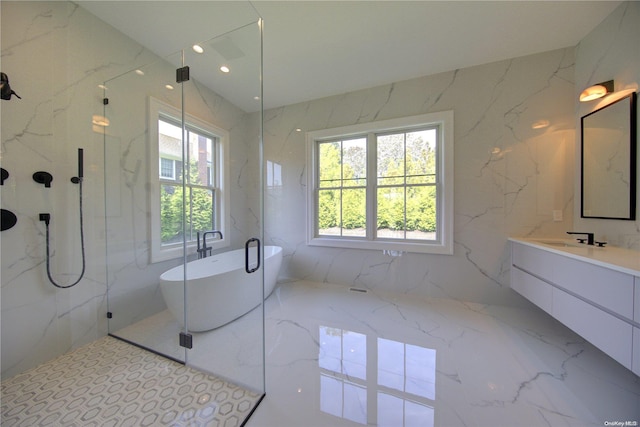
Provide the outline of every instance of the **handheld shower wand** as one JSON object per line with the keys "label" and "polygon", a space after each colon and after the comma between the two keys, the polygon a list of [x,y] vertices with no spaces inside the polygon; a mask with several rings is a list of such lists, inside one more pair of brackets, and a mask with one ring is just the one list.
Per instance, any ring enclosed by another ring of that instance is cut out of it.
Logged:
{"label": "handheld shower wand", "polygon": [[82,182],[83,176],[83,149],[79,147],[78,152],[78,176],[74,177],[71,178],[71,182],[75,184],[78,184]]}
{"label": "handheld shower wand", "polygon": [[41,213],[39,219],[45,222],[46,234],[46,266],[48,279],[53,285],[59,288],[69,288],[74,286],[81,281],[85,273],[86,268],[85,251],[84,239],[83,220],[83,190],[82,186],[83,178],[83,148],[78,148],[78,177],[71,177],[71,182],[75,184],[79,184],[79,212],[80,234],[81,245],[82,267],[80,275],[76,281],[68,285],[60,285],[52,277],[50,269],[50,254],[49,223],[51,219],[51,215],[47,213]]}

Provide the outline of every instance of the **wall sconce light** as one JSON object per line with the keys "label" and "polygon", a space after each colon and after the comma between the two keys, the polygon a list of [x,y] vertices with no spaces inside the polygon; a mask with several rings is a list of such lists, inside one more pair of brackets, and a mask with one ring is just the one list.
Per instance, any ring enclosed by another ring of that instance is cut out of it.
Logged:
{"label": "wall sconce light", "polygon": [[614,83],[613,79],[608,81],[604,82],[593,85],[587,88],[581,93],[579,98],[581,102],[585,102],[597,99],[602,97],[609,93],[612,93],[614,90]]}

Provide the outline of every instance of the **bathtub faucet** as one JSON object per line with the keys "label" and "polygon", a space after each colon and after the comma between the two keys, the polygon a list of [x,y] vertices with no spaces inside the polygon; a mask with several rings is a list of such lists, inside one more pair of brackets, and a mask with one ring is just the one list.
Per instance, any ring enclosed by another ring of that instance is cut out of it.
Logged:
{"label": "bathtub faucet", "polygon": [[212,247],[207,247],[206,240],[206,236],[209,234],[214,235],[218,235],[219,239],[223,239],[223,235],[221,231],[213,230],[202,232],[202,246],[200,243],[201,232],[197,232],[197,247],[198,259],[204,258],[211,254]]}

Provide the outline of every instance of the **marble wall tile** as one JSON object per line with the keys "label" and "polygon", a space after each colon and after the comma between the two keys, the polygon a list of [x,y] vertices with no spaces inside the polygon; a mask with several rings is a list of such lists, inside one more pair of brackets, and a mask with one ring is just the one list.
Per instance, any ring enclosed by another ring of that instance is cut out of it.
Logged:
{"label": "marble wall tile", "polygon": [[[574,151],[573,86],[574,50],[569,48],[428,76],[271,110],[265,113],[265,159],[282,166],[282,187],[266,189],[266,236],[269,243],[282,245],[285,249],[283,276],[361,287],[482,302],[517,303],[508,286],[509,251],[506,238],[510,235],[557,235],[572,228]],[[452,109],[455,115],[455,252],[453,256],[408,254],[395,258],[373,251],[310,247],[306,245],[306,198],[305,131],[348,125]],[[549,127],[532,130],[532,123],[547,119]],[[554,223],[552,215],[554,210],[562,211],[564,220]]]}
{"label": "marble wall tile", "polygon": [[[622,95],[640,90],[640,52],[636,43],[640,38],[640,3],[631,1],[623,3],[579,43],[576,49],[576,84],[574,98],[576,114],[575,126],[579,131],[581,123],[580,118],[585,115],[608,104]],[[575,176],[575,190],[577,195],[574,210],[576,228],[596,233],[596,238],[614,245],[636,250],[640,250],[640,197],[637,197],[636,220],[630,221],[591,219],[580,219],[580,171],[578,167]],[[579,95],[587,86],[614,79],[614,93],[598,100],[582,103],[577,100]],[[576,136],[576,158],[580,158],[580,132]],[[637,109],[636,123],[640,123],[640,109]],[[637,174],[637,189],[640,189],[640,174]],[[640,149],[637,160],[640,165]]]}
{"label": "marble wall tile", "polygon": [[[108,329],[105,313],[116,306],[120,312],[119,320],[110,325],[110,332],[166,308],[157,285],[160,274],[175,265],[175,261],[156,264],[149,264],[147,151],[146,142],[146,97],[151,94],[179,106],[180,99],[145,90],[140,80],[112,79],[144,65],[154,63],[175,81],[175,67],[71,2],[4,2],[0,3],[2,14],[2,71],[8,74],[13,88],[23,99],[1,102],[2,140],[1,153],[2,166],[12,174],[2,187],[2,207],[15,212],[19,220],[15,227],[2,233],[2,378],[9,377],[106,334]],[[259,216],[257,174],[257,133],[248,131],[250,126],[245,113],[193,79],[186,87],[189,113],[230,131],[231,138],[230,155],[232,206],[232,245],[239,248],[249,236],[257,233],[256,220]],[[44,223],[38,220],[38,213],[51,212],[51,273],[63,285],[76,281],[82,268],[79,225],[78,188],[68,180],[77,173],[77,148],[84,148],[84,168],[83,197],[86,273],[79,286],[60,291],[49,283],[46,274]],[[114,83],[106,93],[113,98],[107,108],[112,124],[104,134],[94,132],[91,119],[94,114],[104,115],[103,90],[97,86],[107,81]],[[55,177],[50,189],[32,181],[31,175],[38,170],[48,171]],[[163,88],[166,83],[161,74],[147,84]]]}
{"label": "marble wall tile", "polygon": [[[107,72],[118,71],[117,65],[108,66],[93,48],[102,45],[94,42],[105,38],[107,26],[88,16],[73,3],[53,2],[2,2],[2,70],[9,75],[12,86],[23,98],[2,103],[2,166],[10,172],[10,180],[2,187],[2,206],[17,213],[18,224],[2,234],[2,377],[19,372],[103,335],[106,328],[105,318],[97,311],[105,296],[103,236],[100,230],[103,201],[98,169],[101,141],[91,130],[91,112],[95,111],[94,98],[87,96]],[[82,270],[79,222],[79,186],[69,183],[70,178],[77,174],[77,147],[84,147],[85,175],[83,196],[85,233],[86,273],[81,286],[62,291],[48,283],[45,264],[45,226],[38,218],[40,212],[51,213],[51,274],[62,286],[74,282]],[[32,174],[40,170],[50,172],[54,178],[50,189],[32,181]],[[140,51],[118,50],[118,58],[135,59]],[[83,40],[85,46],[69,41],[89,36]]]}

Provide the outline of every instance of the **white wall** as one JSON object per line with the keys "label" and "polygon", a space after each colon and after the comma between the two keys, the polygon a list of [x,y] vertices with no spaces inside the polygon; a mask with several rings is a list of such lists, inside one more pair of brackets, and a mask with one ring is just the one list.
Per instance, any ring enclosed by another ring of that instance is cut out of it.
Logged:
{"label": "white wall", "polygon": [[[15,212],[19,220],[14,228],[2,232],[2,373],[5,378],[106,334],[105,310],[98,310],[106,299],[102,173],[102,136],[92,132],[92,114],[101,112],[101,92],[97,85],[108,77],[136,64],[152,61],[151,55],[70,2],[2,2],[2,71],[8,74],[12,87],[23,99],[2,102],[2,166],[12,175],[2,188],[2,207]],[[51,212],[52,273],[63,285],[75,281],[81,269],[78,221],[78,186],[71,184],[68,179],[77,173],[77,147],[84,147],[85,176],[84,185],[84,213],[87,271],[81,284],[68,290],[58,290],[47,281],[45,263],[45,227],[38,219],[39,212]],[[33,181],[31,175],[40,169],[53,174],[52,188],[46,189]]]}
{"label": "white wall", "polygon": [[[282,165],[284,186],[266,191],[266,242],[281,245],[285,248],[284,276],[428,296],[453,298],[484,303],[514,303],[520,300],[508,288],[508,236],[555,236],[572,229],[574,158],[574,48],[568,48],[424,77],[271,110],[265,113],[265,159]],[[305,240],[306,177],[305,158],[305,131],[341,126],[444,110],[454,110],[455,166],[455,252],[453,256],[409,254],[394,259],[377,251],[308,247]],[[532,129],[532,123],[545,119],[551,124],[545,129]],[[554,222],[551,217],[554,210],[562,211],[564,221]]]}
{"label": "white wall", "polygon": [[[576,113],[576,129],[580,129],[580,118],[585,115],[608,104],[621,96],[633,91],[637,92],[640,86],[640,49],[638,45],[640,38],[640,2],[633,1],[623,3],[598,26],[579,43],[576,50],[576,84],[574,98]],[[577,167],[575,179],[576,200],[575,207],[575,228],[579,231],[595,232],[598,240],[608,241],[613,245],[640,250],[640,197],[637,197],[636,220],[632,221],[594,219],[580,219],[580,171]],[[615,82],[614,93],[599,100],[582,103],[578,102],[578,94],[588,86],[611,79]],[[580,159],[580,131],[576,135],[576,158]],[[640,168],[637,177],[637,190],[640,191]],[[638,150],[638,163],[640,166],[640,150]],[[636,116],[636,123],[640,122]]]}

